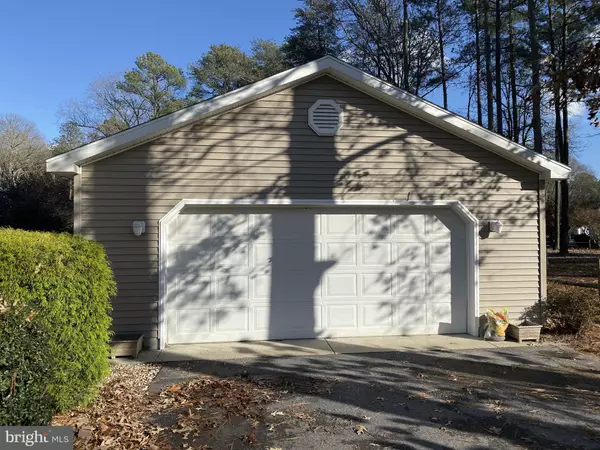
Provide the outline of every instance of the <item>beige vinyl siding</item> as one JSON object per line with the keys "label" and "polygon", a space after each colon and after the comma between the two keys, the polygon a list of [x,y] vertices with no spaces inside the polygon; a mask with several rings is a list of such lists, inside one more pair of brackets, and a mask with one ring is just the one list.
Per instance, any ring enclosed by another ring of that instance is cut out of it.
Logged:
{"label": "beige vinyl siding", "polygon": [[[84,167],[80,176],[76,211],[83,235],[104,243],[119,284],[119,293],[114,303],[115,330],[120,331],[143,331],[156,346],[158,286],[158,221],[183,198],[199,199],[272,198],[403,200],[460,200],[479,219],[482,230],[480,241],[480,291],[481,311],[508,306],[514,317],[533,304],[540,296],[539,184],[538,175],[391,107],[329,77],[321,77],[300,86],[277,93],[248,105],[177,130],[142,145]],[[334,98],[344,109],[344,126],[335,137],[319,137],[308,127],[307,110],[319,98]],[[504,233],[485,235],[486,221],[499,218],[504,224]],[[146,234],[136,239],[130,231],[133,220],[147,220]]]}

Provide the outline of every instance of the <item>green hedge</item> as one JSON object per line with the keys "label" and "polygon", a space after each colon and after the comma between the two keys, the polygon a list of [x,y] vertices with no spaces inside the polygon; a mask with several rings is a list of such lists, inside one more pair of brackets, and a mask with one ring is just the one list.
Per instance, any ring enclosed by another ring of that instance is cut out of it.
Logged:
{"label": "green hedge", "polygon": [[35,314],[32,309],[22,306],[11,306],[3,302],[0,306],[0,389],[1,404],[0,409],[0,425],[27,425],[44,424],[49,422],[56,407],[55,401],[48,391],[48,382],[52,359],[49,350],[49,337],[45,331],[31,319],[31,314]]}
{"label": "green hedge", "polygon": [[[110,327],[110,298],[116,294],[116,288],[111,269],[103,248],[99,243],[67,234],[40,233],[9,229],[0,229],[0,298],[4,304],[3,313],[5,323],[14,323],[4,334],[11,334],[8,346],[0,345],[0,397],[2,409],[8,409],[11,397],[18,397],[28,392],[44,401],[49,396],[54,411],[63,411],[88,402],[96,395],[99,384],[108,371]],[[40,417],[34,412],[29,415],[14,416],[14,420],[37,422]],[[23,349],[44,348],[45,355],[32,354],[24,361]],[[10,379],[16,371],[16,389],[13,385],[12,393]],[[17,337],[14,333],[22,333],[23,339]]]}

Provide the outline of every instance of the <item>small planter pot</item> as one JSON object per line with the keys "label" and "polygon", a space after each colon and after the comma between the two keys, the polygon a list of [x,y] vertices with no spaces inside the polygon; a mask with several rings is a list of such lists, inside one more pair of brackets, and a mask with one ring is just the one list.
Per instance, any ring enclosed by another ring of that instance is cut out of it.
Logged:
{"label": "small planter pot", "polygon": [[539,342],[540,338],[541,330],[542,326],[538,324],[528,321],[526,321],[519,325],[508,324],[509,325],[506,331],[506,335],[516,340],[520,343],[524,341],[532,341]]}
{"label": "small planter pot", "polygon": [[115,334],[110,341],[111,357],[113,359],[117,357],[129,356],[136,358],[141,350],[143,342],[143,334]]}

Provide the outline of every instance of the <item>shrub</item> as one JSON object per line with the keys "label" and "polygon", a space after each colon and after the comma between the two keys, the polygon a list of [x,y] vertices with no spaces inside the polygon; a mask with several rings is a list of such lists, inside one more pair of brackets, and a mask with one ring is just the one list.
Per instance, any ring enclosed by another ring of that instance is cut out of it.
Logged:
{"label": "shrub", "polygon": [[558,283],[548,282],[548,296],[546,302],[547,326],[552,330],[571,333],[577,333],[590,326],[600,318],[600,298],[598,290],[594,288],[567,285]]}
{"label": "shrub", "polygon": [[[102,245],[73,235],[32,232],[4,228],[0,233],[0,298],[17,309],[32,311],[29,315],[31,326],[21,323],[23,332],[28,332],[27,339],[47,347],[48,359],[40,359],[39,364],[48,364],[45,380],[45,388],[35,392],[39,394],[47,392],[52,399],[55,410],[64,411],[74,406],[87,403],[95,397],[100,382],[108,372],[108,365],[110,329],[110,298],[117,293],[111,270]],[[11,371],[12,367],[3,367],[2,372]],[[4,391],[1,398],[7,398]]]}
{"label": "shrub", "polygon": [[18,424],[23,425],[36,425],[48,423],[55,408],[54,401],[47,389],[47,381],[51,364],[51,355],[49,351],[48,337],[44,330],[31,319],[35,311],[28,308],[11,305],[1,302],[0,307],[0,379],[0,425]]}

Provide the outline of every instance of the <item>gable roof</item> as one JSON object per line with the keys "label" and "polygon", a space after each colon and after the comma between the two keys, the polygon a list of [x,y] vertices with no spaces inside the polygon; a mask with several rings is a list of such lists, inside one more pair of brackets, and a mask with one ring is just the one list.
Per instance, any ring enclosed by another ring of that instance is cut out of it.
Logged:
{"label": "gable roof", "polygon": [[191,106],[51,158],[46,161],[46,171],[67,175],[80,174],[80,167],[123,151],[153,139],[168,132],[204,118],[225,112],[281,90],[302,84],[312,79],[325,75],[330,76],[396,108],[513,162],[540,174],[540,179],[564,179],[568,177],[570,168],[486,129],[460,116],[385,82],[331,56],[327,56],[314,61],[278,74],[228,93]]}

